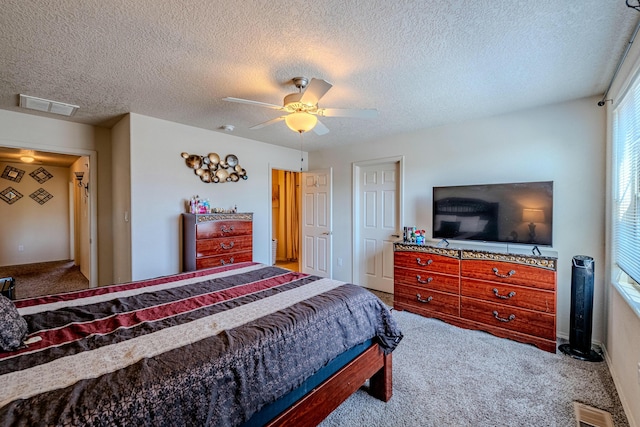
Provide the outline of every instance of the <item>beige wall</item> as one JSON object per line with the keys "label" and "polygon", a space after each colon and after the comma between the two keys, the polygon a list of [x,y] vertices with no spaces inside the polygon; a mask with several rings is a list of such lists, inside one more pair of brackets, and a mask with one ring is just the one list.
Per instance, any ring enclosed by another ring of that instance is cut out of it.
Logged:
{"label": "beige wall", "polygon": [[[42,166],[34,164],[0,162],[0,174],[9,166],[25,172],[19,183],[0,178],[0,191],[10,187],[22,194],[22,198],[11,204],[0,200],[0,237],[0,266],[14,265],[63,260],[70,259],[70,214],[69,193],[70,169],[66,167],[43,166],[45,170],[51,174],[52,178],[43,183],[39,183],[29,174]],[[30,195],[41,188],[54,196],[42,205],[33,200]]]}
{"label": "beige wall", "polygon": [[[334,167],[334,206],[339,206],[342,213],[334,215],[333,268],[335,278],[348,281],[352,279],[352,163],[371,159],[404,156],[404,217],[401,224],[430,230],[432,221],[432,186],[491,183],[537,181],[554,181],[553,248],[540,248],[545,252],[558,257],[557,288],[557,328],[559,336],[569,336],[571,260],[574,255],[586,255],[594,257],[596,265],[594,341],[604,342],[604,238],[605,114],[596,104],[594,97],[491,118],[454,124],[403,135],[361,146],[351,146],[311,153],[310,169]],[[473,247],[506,251],[506,245],[477,244]],[[509,250],[531,251],[531,247],[510,245]],[[336,262],[339,257],[345,261],[341,268]]]}
{"label": "beige wall", "polygon": [[[607,324],[606,354],[608,362],[631,426],[640,426],[640,289],[630,289],[627,299],[623,298],[617,289],[612,285],[615,275],[612,266],[612,261],[608,256],[606,270],[608,323]],[[614,82],[607,98],[608,128],[608,166],[611,167],[611,134],[612,114],[613,110],[630,84],[640,73],[640,45],[637,41],[632,46],[617,77]],[[608,209],[607,225],[608,247],[611,248],[611,199],[607,197]],[[609,197],[613,186],[609,178],[606,189]],[[635,305],[635,312],[631,307],[630,303]]]}
{"label": "beige wall", "polygon": [[610,289],[608,335],[606,347],[608,362],[631,426],[638,426],[640,421],[640,363],[640,320],[638,313],[634,312],[618,291],[612,285]]}
{"label": "beige wall", "polygon": [[109,190],[111,195],[112,209],[111,213],[113,256],[113,283],[124,283],[131,280],[131,232],[130,213],[131,209],[130,172],[131,168],[130,159],[130,114],[121,119],[112,129],[111,147],[113,159],[111,180]]}
{"label": "beige wall", "polygon": [[[271,169],[300,170],[300,151],[238,137],[231,134],[201,129],[131,113],[130,117],[131,241],[131,268],[133,280],[165,275],[179,272],[181,268],[180,214],[184,212],[187,200],[194,195],[210,199],[212,206],[230,208],[237,205],[238,212],[254,212],[253,233],[253,260],[269,265],[271,257]],[[236,154],[240,165],[247,170],[248,179],[224,184],[203,183],[186,165],[181,152],[202,155],[215,152],[223,157],[229,154]]]}
{"label": "beige wall", "polygon": [[[90,178],[89,161],[88,157],[82,155],[70,168],[70,175],[72,183],[72,203],[74,208],[73,229],[73,239],[72,243],[74,250],[74,257],[76,264],[80,266],[80,270],[85,277],[89,278],[91,274],[90,232],[91,221],[89,198],[89,190],[96,191],[90,186],[88,190],[84,186],[89,183]],[[82,187],[79,186],[75,176],[75,172],[83,172]]]}

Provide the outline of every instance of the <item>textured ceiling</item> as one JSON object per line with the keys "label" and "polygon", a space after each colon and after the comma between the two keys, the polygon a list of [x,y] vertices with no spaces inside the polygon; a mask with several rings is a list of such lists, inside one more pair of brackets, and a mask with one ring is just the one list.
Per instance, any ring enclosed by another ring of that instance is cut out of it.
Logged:
{"label": "textured ceiling", "polygon": [[276,110],[221,101],[227,95],[281,105],[283,96],[296,90],[289,80],[297,76],[324,78],[335,85],[321,100],[320,107],[379,109],[378,119],[322,118],[331,131],[328,135],[305,134],[305,149],[312,150],[350,143],[357,143],[448,123],[604,93],[640,15],[625,5],[625,0],[525,0],[396,0],[285,0],[3,0],[0,16],[0,108],[26,112],[17,106],[20,93],[81,106],[71,121],[109,127],[128,111],[217,131],[224,124],[235,125],[234,134],[274,144],[299,148],[299,137],[281,122],[256,131],[247,128],[280,115]]}

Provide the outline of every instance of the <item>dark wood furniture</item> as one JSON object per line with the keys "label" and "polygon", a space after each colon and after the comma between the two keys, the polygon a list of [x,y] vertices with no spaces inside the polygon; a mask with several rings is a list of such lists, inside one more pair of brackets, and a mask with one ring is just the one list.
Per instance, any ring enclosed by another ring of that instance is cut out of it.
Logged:
{"label": "dark wood furniture", "polygon": [[498,336],[534,345],[544,350],[556,352],[556,258],[539,256],[509,254],[481,251],[452,249],[402,243],[395,243],[394,248],[394,307],[399,310],[405,310],[428,317],[433,317],[463,328],[483,330]]}
{"label": "dark wood furniture", "polygon": [[191,271],[240,262],[252,261],[252,223],[253,213],[247,213],[189,214],[189,212],[182,215],[183,241],[183,271]]}
{"label": "dark wood furniture", "polygon": [[369,393],[374,397],[385,402],[389,401],[392,396],[392,354],[384,355],[378,344],[374,344],[315,389],[310,391],[302,398],[266,425],[270,427],[281,426],[304,425],[313,426],[317,425],[350,396],[361,387],[364,382],[369,378]]}

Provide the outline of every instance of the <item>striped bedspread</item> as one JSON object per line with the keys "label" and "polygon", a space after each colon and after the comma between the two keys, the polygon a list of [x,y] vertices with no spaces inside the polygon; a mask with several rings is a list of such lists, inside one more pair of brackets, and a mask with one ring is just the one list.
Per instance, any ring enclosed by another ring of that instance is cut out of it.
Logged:
{"label": "striped bedspread", "polygon": [[27,347],[12,352],[0,353],[0,425],[113,425],[158,426],[163,425],[228,426],[241,424],[266,404],[273,402],[293,389],[341,352],[374,337],[386,352],[392,351],[402,336],[386,306],[370,292],[358,286],[249,262],[155,279],[15,302],[19,312],[27,321],[30,333]]}

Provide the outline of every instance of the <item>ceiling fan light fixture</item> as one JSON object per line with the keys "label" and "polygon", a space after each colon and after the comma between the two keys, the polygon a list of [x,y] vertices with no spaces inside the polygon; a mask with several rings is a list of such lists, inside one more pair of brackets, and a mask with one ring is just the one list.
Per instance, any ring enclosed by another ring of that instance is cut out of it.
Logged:
{"label": "ceiling fan light fixture", "polygon": [[317,123],[318,120],[316,116],[306,112],[295,112],[290,114],[285,117],[285,122],[288,127],[292,130],[300,133],[307,132],[313,129]]}

